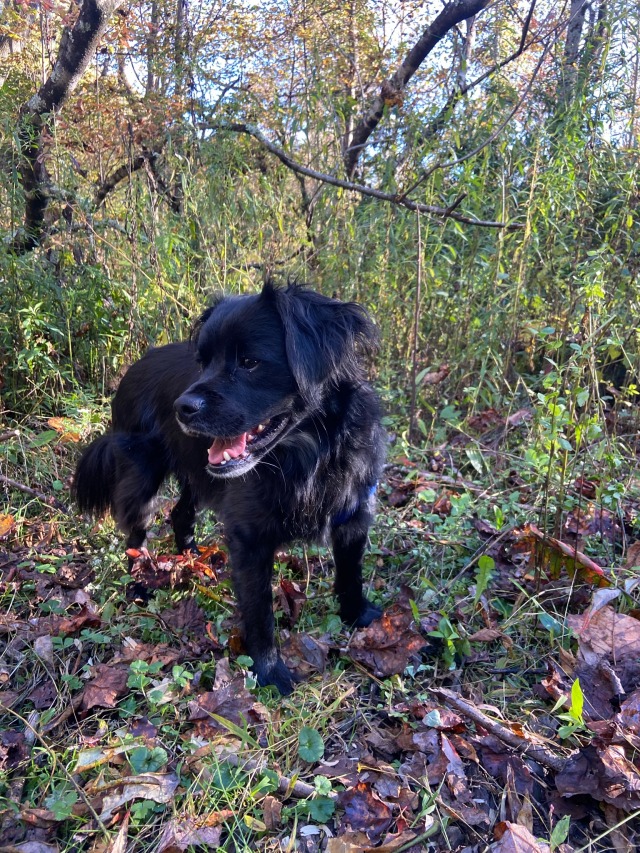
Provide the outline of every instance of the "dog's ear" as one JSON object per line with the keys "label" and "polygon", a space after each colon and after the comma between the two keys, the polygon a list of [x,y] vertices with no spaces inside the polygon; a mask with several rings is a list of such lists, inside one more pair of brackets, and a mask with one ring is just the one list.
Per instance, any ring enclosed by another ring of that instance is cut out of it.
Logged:
{"label": "dog's ear", "polygon": [[378,337],[376,328],[365,309],[357,303],[345,303],[294,284],[282,289],[266,282],[261,297],[274,302],[284,328],[288,361],[303,397],[310,399],[321,384],[348,379],[356,381],[363,378],[363,360],[377,350]]}
{"label": "dog's ear", "polygon": [[217,295],[211,306],[206,309],[194,322],[191,328],[189,339],[190,343],[194,346],[196,346],[201,329],[224,299],[224,295]]}

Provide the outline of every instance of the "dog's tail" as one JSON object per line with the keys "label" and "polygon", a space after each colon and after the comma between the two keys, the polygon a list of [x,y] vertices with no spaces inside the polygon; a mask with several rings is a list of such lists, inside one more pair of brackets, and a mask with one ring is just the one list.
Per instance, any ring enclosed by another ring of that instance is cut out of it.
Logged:
{"label": "dog's tail", "polygon": [[127,525],[127,519],[130,514],[137,515],[139,508],[154,497],[167,472],[166,452],[162,440],[157,436],[132,433],[115,432],[107,434],[97,439],[88,446],[79,460],[74,477],[73,495],[80,510],[92,516],[104,515],[108,511],[123,524]]}
{"label": "dog's tail", "polygon": [[113,507],[115,486],[117,482],[119,468],[117,438],[115,434],[107,434],[97,439],[87,447],[79,461],[75,473],[73,485],[73,495],[79,508],[82,512],[95,516],[103,515]]}

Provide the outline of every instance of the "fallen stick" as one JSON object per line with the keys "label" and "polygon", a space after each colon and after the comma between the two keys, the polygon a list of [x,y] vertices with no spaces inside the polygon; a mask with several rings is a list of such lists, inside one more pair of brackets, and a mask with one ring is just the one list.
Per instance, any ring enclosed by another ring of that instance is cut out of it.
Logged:
{"label": "fallen stick", "polygon": [[[288,777],[278,775],[278,792],[284,795],[302,799],[311,797],[317,792],[314,786],[299,780],[295,781]],[[243,759],[234,753],[228,753],[224,751],[220,758],[235,767],[248,772],[259,772],[267,768],[268,764],[251,759]],[[337,793],[330,791],[327,795],[331,800],[337,798]]]}
{"label": "fallen stick", "polygon": [[67,507],[55,498],[12,479],[0,473],[0,482],[5,484],[11,488],[18,490],[35,497],[42,501],[49,506],[59,510],[68,514],[69,510]]}
{"label": "fallen stick", "polygon": [[506,726],[490,718],[471,703],[452,691],[445,688],[432,688],[432,692],[443,698],[447,703],[485,729],[518,752],[531,758],[543,766],[558,772],[564,767],[566,759],[552,752],[544,746],[533,743],[518,735]]}

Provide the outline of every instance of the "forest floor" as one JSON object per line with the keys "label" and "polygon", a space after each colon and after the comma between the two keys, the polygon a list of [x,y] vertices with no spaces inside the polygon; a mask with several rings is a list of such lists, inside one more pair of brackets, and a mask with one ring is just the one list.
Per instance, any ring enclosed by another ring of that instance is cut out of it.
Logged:
{"label": "forest floor", "polygon": [[[172,503],[170,489],[161,498],[150,548],[154,559],[141,555],[129,573],[121,537],[110,520],[90,523],[75,512],[68,491],[81,430],[72,418],[1,431],[0,471],[4,493],[0,542],[0,850],[28,853],[215,850],[442,851],[634,851],[640,844],[640,593],[638,589],[640,484],[634,477],[631,451],[623,495],[586,467],[561,487],[531,479],[518,461],[530,428],[528,411],[506,419],[491,410],[429,450],[391,448],[367,565],[369,596],[385,608],[385,616],[367,629],[347,631],[336,616],[330,555],[321,549],[297,549],[278,555],[274,580],[276,612],[283,657],[302,679],[290,698],[255,686],[241,645],[222,534],[211,517],[203,518],[199,533],[204,550],[199,560],[173,555],[167,515]],[[555,511],[560,487],[565,512]]]}

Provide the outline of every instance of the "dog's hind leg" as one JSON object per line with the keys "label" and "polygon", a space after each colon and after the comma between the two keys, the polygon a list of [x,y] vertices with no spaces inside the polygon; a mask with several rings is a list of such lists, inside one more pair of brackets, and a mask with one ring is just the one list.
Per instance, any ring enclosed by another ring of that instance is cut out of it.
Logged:
{"label": "dog's hind leg", "polygon": [[182,486],[181,496],[171,512],[171,521],[178,553],[188,551],[198,554],[198,550],[194,535],[196,512],[196,505],[191,488],[188,482]]}
{"label": "dog's hind leg", "polygon": [[165,468],[162,464],[144,465],[145,458],[125,458],[120,461],[117,484],[115,488],[112,510],[118,526],[127,536],[126,547],[139,549],[145,546],[148,525],[153,515],[153,505],[154,499],[167,473]]}
{"label": "dog's hind leg", "polygon": [[382,611],[365,597],[363,593],[362,563],[367,541],[367,537],[371,516],[367,508],[362,506],[347,521],[333,528],[332,533],[332,542],[336,573],[335,584],[335,592],[338,599],[340,616],[346,624],[362,627],[368,625],[375,619],[381,616]]}

